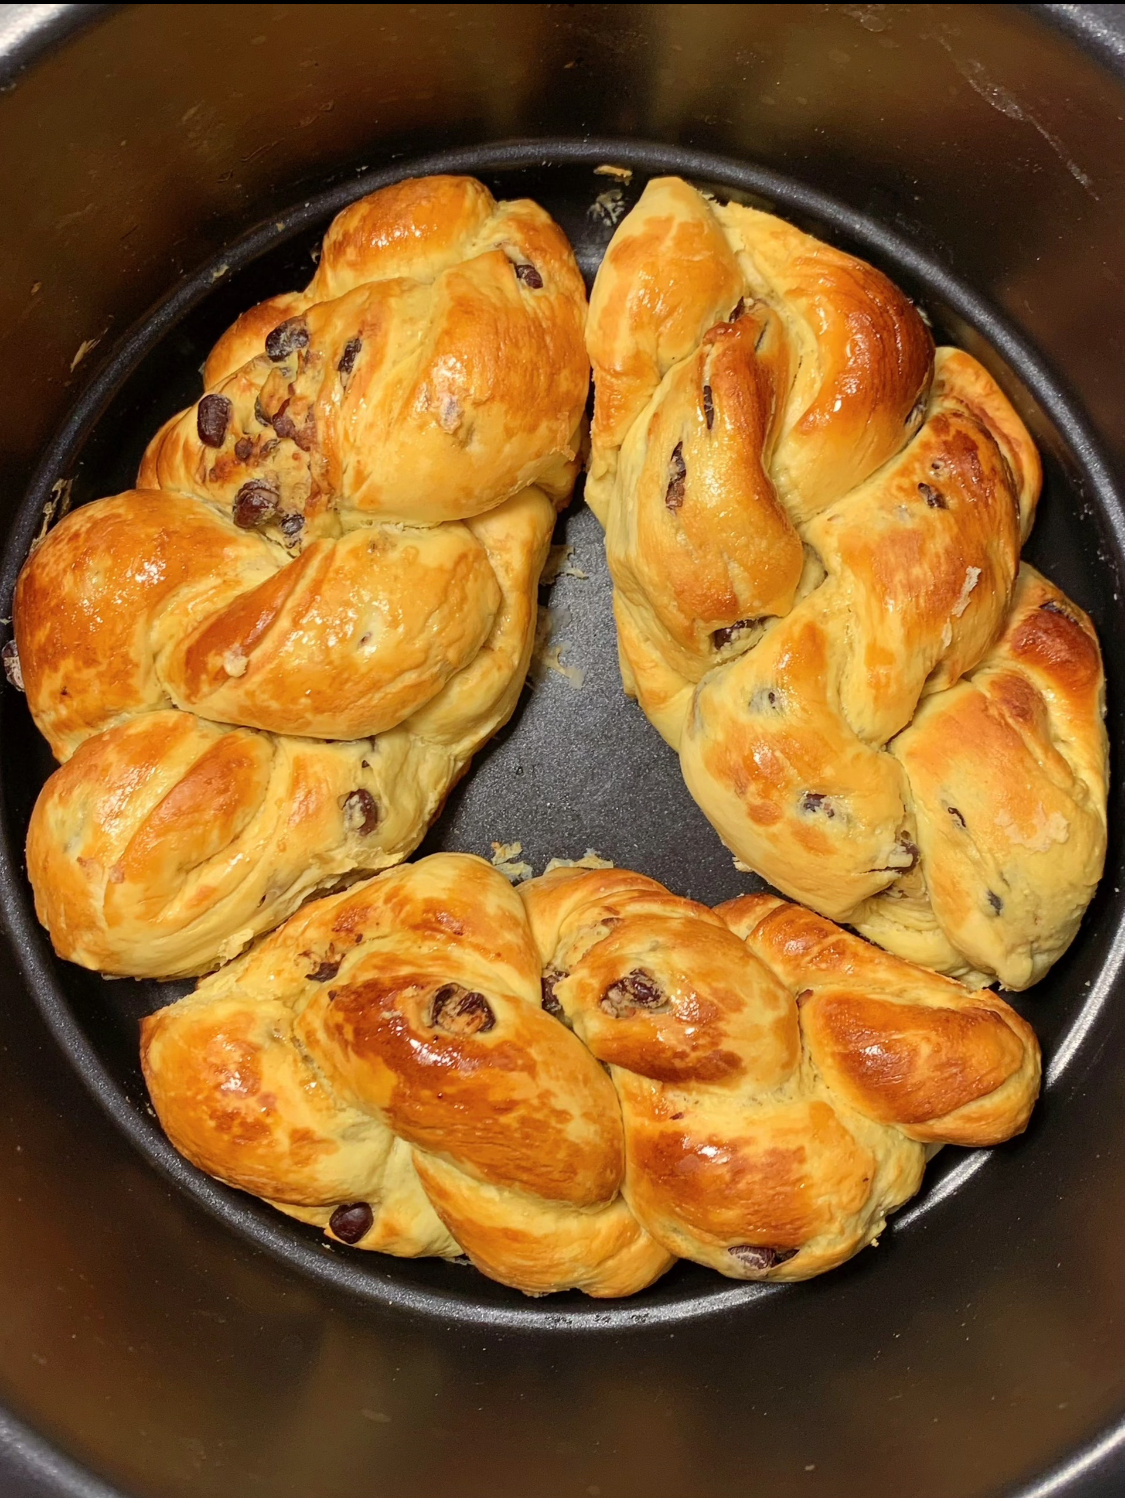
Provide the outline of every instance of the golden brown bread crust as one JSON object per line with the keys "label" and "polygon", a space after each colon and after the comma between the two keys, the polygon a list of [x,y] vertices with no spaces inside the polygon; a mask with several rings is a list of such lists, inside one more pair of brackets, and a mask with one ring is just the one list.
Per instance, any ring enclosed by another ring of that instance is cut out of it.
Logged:
{"label": "golden brown bread crust", "polygon": [[474,751],[512,712],[535,637],[536,591],[558,504],[570,491],[588,380],[582,280],[562,232],[533,202],[498,203],[472,178],[436,177],[399,183],[345,209],[330,226],[312,285],[251,308],[221,337],[205,366],[206,395],[158,432],[143,458],[137,489],[86,505],[59,524],[27,560],[16,590],[14,626],[31,712],[65,768],[46,784],[32,819],[27,856],[38,908],[62,956],[111,972],[164,977],[207,970],[288,914],[310,891],[352,871],[384,868],[415,846]]}
{"label": "golden brown bread crust", "polygon": [[667,178],[650,182],[640,202],[617,229],[592,290],[586,344],[598,372],[598,397],[592,425],[592,452],[587,488],[589,502],[597,512],[625,436],[667,371],[693,351],[704,334],[734,307],[741,293],[741,278],[735,259],[716,221],[699,195],[679,179]]}
{"label": "golden brown bread crust", "polygon": [[566,238],[545,212],[529,200],[497,204],[480,182],[438,176],[396,184],[341,212],[326,236],[316,275],[302,298],[283,307],[304,340],[278,359],[251,344],[263,321],[250,315],[208,367],[217,377],[211,392],[231,403],[226,441],[216,450],[201,440],[195,407],[169,422],[150,445],[140,468],[140,486],[193,493],[227,509],[246,480],[270,481],[280,495],[279,514],[301,516],[304,536],[329,535],[365,517],[419,526],[480,514],[531,483],[555,493],[568,493],[587,385],[587,366],[583,348],[584,286]]}
{"label": "golden brown bread crust", "polygon": [[[917,834],[934,918],[949,940],[979,969],[995,972],[1006,987],[1021,990],[1041,977],[1072,940],[1101,875],[1105,857],[1108,754],[1103,722],[1104,678],[1098,641],[1088,617],[1042,576],[1024,564],[1004,633],[975,669],[953,689],[924,699],[912,725],[890,745],[914,789]],[[882,898],[859,911],[856,925],[871,936],[896,917],[896,901]]]}
{"label": "golden brown bread crust", "polygon": [[[1083,614],[1052,589],[1061,616],[1049,648],[1040,622],[1035,668],[1009,658],[1028,591],[1050,586],[1018,561],[1042,482],[1038,455],[1020,419],[986,370],[961,350],[937,349],[915,307],[879,272],[761,211],[711,202],[681,181],[655,180],[616,231],[594,286],[587,335],[597,385],[590,466],[593,503],[605,527],[624,684],[679,756],[688,786],[730,850],[783,891],[912,959],[948,973],[1023,987],[1040,976],[1071,940],[1103,868],[1107,761],[1098,642]],[[953,776],[974,782],[975,828],[952,830],[941,799]],[[1018,757],[1029,766],[1018,794],[1010,770]],[[1077,651],[1081,684],[1061,663]],[[1046,857],[1044,838],[1066,848],[1063,858]],[[1012,897],[986,881],[1011,880]],[[999,805],[1003,824],[982,825]]]}
{"label": "golden brown bread crust", "polygon": [[244,955],[142,1024],[142,1062],[157,1114],[176,1146],[200,1167],[360,1246],[406,1255],[467,1253],[484,1273],[534,1295],[575,1286],[599,1297],[634,1293],[681,1255],[740,1279],[803,1279],[835,1266],[872,1240],[920,1182],[928,1145],[997,1143],[1024,1128],[1039,1087],[1039,1051],[1033,1032],[1002,1000],[905,963],[776,896],[746,896],[712,912],[629,870],[561,869],[513,890],[498,872],[475,857],[441,853],[311,904]]}
{"label": "golden brown bread crust", "polygon": [[1040,1077],[1039,1051],[1032,1028],[1007,1004],[987,989],[973,991],[949,978],[902,961],[838,927],[814,912],[767,895],[741,897],[720,907],[720,914],[797,995],[802,1033],[812,1061],[832,1089],[869,1117],[896,1125],[911,1138],[927,1143],[992,1144],[1023,1130],[1036,1099]]}
{"label": "golden brown bread crust", "polygon": [[[576,1284],[594,1295],[631,1293],[665,1270],[671,1257],[644,1232],[618,1196],[624,1167],[620,1111],[610,1079],[579,1040],[541,1007],[540,964],[519,898],[503,877],[480,859],[447,853],[426,859],[311,904],[239,959],[201,982],[195,993],[144,1021],[141,1055],[154,1105],[174,1144],[201,1168],[327,1225],[336,1206],[370,1203],[371,1222],[359,1245],[408,1255],[468,1252],[485,1271],[534,1295]],[[394,1223],[388,1229],[385,1171],[398,1158],[389,1193]]]}

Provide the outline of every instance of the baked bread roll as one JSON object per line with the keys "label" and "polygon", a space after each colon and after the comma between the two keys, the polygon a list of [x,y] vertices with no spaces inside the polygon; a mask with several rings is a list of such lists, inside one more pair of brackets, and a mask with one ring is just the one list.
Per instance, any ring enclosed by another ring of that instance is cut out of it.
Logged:
{"label": "baked bread roll", "polygon": [[777,896],[746,896],[713,912],[629,871],[562,868],[516,889],[479,858],[440,853],[310,904],[186,997],[142,1021],[142,1062],[152,1101],[171,1142],[198,1167],[347,1243],[403,1256],[466,1254],[486,1275],[535,1295],[576,1287],[598,1297],[640,1291],[681,1256],[740,1280],[800,1280],[834,1267],[877,1238],[888,1216],[916,1191],[933,1145],[996,1143],[1024,1129],[1038,1091],[1041,1058],[1032,1029],[999,998],[906,963]]}
{"label": "baked bread roll", "polygon": [[587,336],[596,388],[587,497],[604,525],[625,687],[679,755],[688,787],[731,851],[783,892],[912,960],[950,974],[1022,989],[1038,979],[1071,941],[1102,872],[1106,838],[1107,757],[1100,648],[1088,617],[1019,558],[1040,491],[1040,459],[1021,421],[990,375],[964,351],[937,349],[919,312],[882,273],[759,210],[711,201],[679,179],[653,180],[612,239],[592,290]]}
{"label": "baked bread roll", "polygon": [[146,451],[135,490],[83,506],[51,531],[25,564],[15,594],[14,629],[30,710],[63,766],[46,784],[32,815],[26,852],[39,915],[61,956],[109,973],[164,977],[204,972],[291,913],[308,894],[346,875],[395,863],[416,846],[472,754],[511,714],[527,670],[536,619],[536,590],[557,510],[569,497],[588,384],[584,286],[564,234],[534,202],[500,203],[475,179],[436,176],[387,187],[345,209],[331,225],[310,287],[253,307],[219,341],[204,367],[204,397],[165,425]]}

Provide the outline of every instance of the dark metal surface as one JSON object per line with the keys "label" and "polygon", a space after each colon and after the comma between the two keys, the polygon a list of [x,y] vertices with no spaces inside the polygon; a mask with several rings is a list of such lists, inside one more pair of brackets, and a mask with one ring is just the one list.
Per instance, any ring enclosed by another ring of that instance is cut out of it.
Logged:
{"label": "dark metal surface", "polygon": [[[127,1492],[388,1495],[654,1494],[878,1495],[1092,1494],[1114,1474],[1112,1426],[1120,1411],[1120,1022],[1101,1002],[1115,963],[1120,878],[1108,881],[1079,947],[1025,1003],[1055,1060],[1055,1082],[1032,1132],[961,1185],[840,1273],[795,1291],[747,1292],[685,1266],[652,1298],[655,1314],[553,1301],[530,1307],[463,1270],[332,1253],[218,1187],[211,1208],[238,1218],[259,1243],[240,1242],[149,1169],[92,1110],[13,982],[7,999],[0,1184],[10,1228],[0,1245],[7,1310],[0,1379],[12,1409]],[[964,341],[975,322],[1034,388],[1050,483],[1031,555],[1094,612],[1120,677],[1120,520],[1108,477],[1052,374],[1020,342],[1030,337],[1077,388],[1112,459],[1120,459],[1120,161],[1105,146],[1120,97],[1101,71],[1036,21],[984,7],[878,7],[726,9],[462,8],[418,24],[409,11],[172,8],[112,13],[25,77],[31,90],[55,69],[47,94],[0,97],[5,203],[29,232],[13,242],[0,340],[27,353],[0,417],[0,439],[10,448],[9,526],[20,476],[75,399],[64,367],[82,339],[101,339],[89,359],[91,408],[119,373],[101,357],[153,298],[268,212],[280,244],[172,328],[102,418],[78,469],[78,495],[123,483],[158,415],[191,397],[200,351],[265,277],[291,286],[328,204],[293,211],[303,183],[356,182],[338,163],[376,165],[421,146],[590,125],[679,142],[690,154],[651,156],[697,177],[725,171],[689,152],[706,144],[764,164],[746,183],[889,267]],[[538,688],[450,805],[434,844],[475,848],[519,836],[535,866],[590,845],[707,899],[743,885],[688,797],[668,753],[618,691],[596,525],[579,510],[567,524],[588,580],[564,579],[552,601],[569,609],[569,657],[588,671],[581,694],[555,678]],[[111,1104],[136,1092],[134,1020],[155,994],[66,972],[62,1007],[40,939],[18,918],[19,878],[8,890],[41,1003]],[[588,158],[550,167],[466,157],[503,192],[532,191],[563,218],[591,270],[599,244]],[[45,760],[9,700],[3,722],[8,813],[18,831]],[[274,1264],[260,1245],[307,1255],[322,1284]],[[984,291],[1019,329],[1011,336],[959,283]],[[134,1141],[156,1151],[158,1135],[133,1111]],[[601,1325],[535,1327],[559,1313]],[[28,1492],[69,1491],[61,1471]],[[1052,1488],[1034,1476],[1078,1460]],[[39,256],[39,291],[18,290]],[[16,1430],[8,1456],[35,1455]],[[134,151],[114,114],[134,120]]]}

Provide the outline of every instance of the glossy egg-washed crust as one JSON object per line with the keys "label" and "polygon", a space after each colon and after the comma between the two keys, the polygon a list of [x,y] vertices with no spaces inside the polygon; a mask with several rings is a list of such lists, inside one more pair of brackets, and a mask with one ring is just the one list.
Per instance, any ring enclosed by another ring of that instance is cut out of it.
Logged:
{"label": "glossy egg-washed crust", "polygon": [[916,1191],[934,1145],[992,1145],[1023,1130],[1038,1092],[1041,1059],[1033,1031],[1001,998],[910,964],[773,895],[747,896],[710,911],[629,870],[563,868],[514,889],[496,870],[473,856],[440,853],[310,904],[184,998],[143,1021],[141,1060],[157,1115],[176,1147],[200,1168],[352,1243],[402,1256],[467,1254],[485,1274],[533,1295],[576,1287],[598,1297],[640,1291],[682,1256],[738,1279],[800,1280],[834,1267],[877,1238],[888,1216]]}
{"label": "glossy egg-washed crust", "polygon": [[992,377],[966,352],[934,346],[918,309],[880,272],[762,211],[710,201],[678,178],[653,180],[614,234],[593,288],[586,332],[596,391],[587,497],[605,527],[625,687],[680,756],[687,785],[732,852],[786,894],[855,927],[893,952],[949,974],[1024,988],[1038,979],[1071,941],[1102,872],[1106,839],[1107,756],[1100,649],[1088,616],[1018,557],[1033,518],[1042,475],[1034,443]]}
{"label": "glossy egg-washed crust", "polygon": [[499,203],[473,178],[431,177],[390,186],[346,208],[329,227],[310,287],[251,308],[221,338],[204,365],[205,396],[159,431],[143,457],[136,489],[82,506],[51,531],[25,564],[15,593],[14,632],[31,712],[62,766],[46,784],[32,816],[26,852],[38,912],[61,956],[110,973],[165,977],[206,971],[291,913],[306,896],[344,876],[394,864],[415,847],[472,754],[512,713],[535,639],[536,590],[557,510],[570,493],[588,384],[583,282],[564,234],[534,202]]}

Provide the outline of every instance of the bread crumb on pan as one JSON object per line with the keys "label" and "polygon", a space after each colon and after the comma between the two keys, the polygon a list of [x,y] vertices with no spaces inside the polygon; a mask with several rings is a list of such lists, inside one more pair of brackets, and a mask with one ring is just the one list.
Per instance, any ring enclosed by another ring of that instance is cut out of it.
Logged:
{"label": "bread crumb on pan", "polygon": [[570,544],[552,545],[540,579],[541,585],[550,585],[560,576],[567,576],[586,581],[590,575],[573,561],[574,547]]}
{"label": "bread crumb on pan", "polygon": [[492,854],[490,861],[494,867],[510,881],[514,883],[530,877],[533,873],[532,866],[518,858],[522,852],[522,844],[518,840],[510,843],[495,841],[491,842]]}
{"label": "bread crumb on pan", "polygon": [[581,667],[562,661],[562,653],[571,648],[568,641],[553,641],[552,637],[556,627],[563,627],[570,620],[566,611],[553,609],[540,605],[538,611],[536,633],[529,670],[528,679],[537,684],[541,683],[552,673],[562,676],[576,692],[584,684],[584,673]]}
{"label": "bread crumb on pan", "polygon": [[589,869],[610,869],[615,867],[613,861],[605,859],[594,848],[587,848],[586,853],[580,859],[571,859],[552,857],[548,862],[544,870],[545,875],[557,868],[570,867],[579,867]]}

